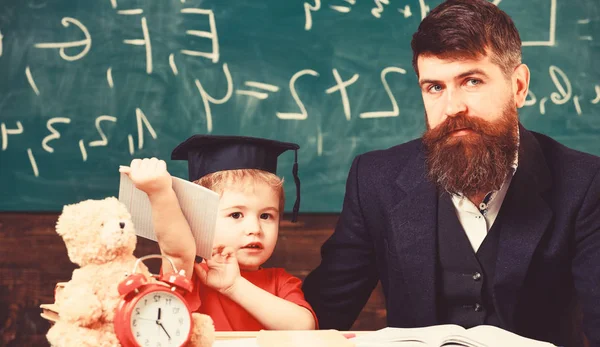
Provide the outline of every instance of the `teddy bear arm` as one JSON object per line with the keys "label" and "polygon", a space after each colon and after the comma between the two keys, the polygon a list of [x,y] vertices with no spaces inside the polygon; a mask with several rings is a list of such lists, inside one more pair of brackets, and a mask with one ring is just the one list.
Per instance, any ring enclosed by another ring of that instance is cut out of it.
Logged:
{"label": "teddy bear arm", "polygon": [[61,295],[61,299],[59,303],[59,311],[60,319],[79,326],[89,326],[98,321],[102,314],[102,305],[100,301],[93,291],[91,286],[81,283],[77,283],[77,284],[69,282],[65,287]]}
{"label": "teddy bear arm", "polygon": [[193,327],[191,335],[190,340],[185,347],[208,347],[212,346],[215,339],[215,330],[213,322],[210,316],[203,314],[197,313],[193,313],[192,316],[193,323]]}

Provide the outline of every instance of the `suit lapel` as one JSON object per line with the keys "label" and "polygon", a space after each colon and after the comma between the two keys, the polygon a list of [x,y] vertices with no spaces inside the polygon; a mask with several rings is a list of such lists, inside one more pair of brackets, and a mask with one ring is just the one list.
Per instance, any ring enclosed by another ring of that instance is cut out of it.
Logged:
{"label": "suit lapel", "polygon": [[423,326],[437,324],[435,295],[436,251],[437,190],[434,185],[425,178],[425,160],[421,150],[418,155],[406,166],[396,182],[405,194],[397,205],[391,210],[392,232],[389,236],[390,250],[398,258],[398,262],[389,265],[401,274],[402,280],[394,282],[404,286],[401,290],[408,294],[408,300],[404,301],[414,307],[412,314],[415,326]]}
{"label": "suit lapel", "polygon": [[514,314],[519,292],[522,287],[532,257],[540,241],[552,218],[552,211],[544,200],[541,195],[550,185],[551,181],[546,163],[538,143],[534,136],[522,127],[520,127],[519,165],[511,183],[501,209],[502,227],[498,248],[498,256],[496,266],[494,290],[494,299],[500,317],[506,328],[514,328]]}

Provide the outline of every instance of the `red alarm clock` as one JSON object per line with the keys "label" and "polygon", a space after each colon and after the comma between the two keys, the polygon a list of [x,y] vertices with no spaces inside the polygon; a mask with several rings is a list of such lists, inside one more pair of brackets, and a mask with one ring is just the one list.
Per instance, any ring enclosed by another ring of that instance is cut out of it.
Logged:
{"label": "red alarm clock", "polygon": [[[135,347],[182,346],[189,340],[192,329],[192,322],[191,311],[183,295],[192,291],[192,283],[186,277],[183,270],[178,272],[173,262],[170,258],[160,255],[149,255],[137,259],[132,272],[118,286],[118,290],[122,297],[115,312],[114,324],[115,332],[119,340],[124,347]],[[139,263],[149,258],[163,258],[168,260],[173,269],[173,274],[151,275],[159,281],[150,282],[144,274],[136,273]]]}

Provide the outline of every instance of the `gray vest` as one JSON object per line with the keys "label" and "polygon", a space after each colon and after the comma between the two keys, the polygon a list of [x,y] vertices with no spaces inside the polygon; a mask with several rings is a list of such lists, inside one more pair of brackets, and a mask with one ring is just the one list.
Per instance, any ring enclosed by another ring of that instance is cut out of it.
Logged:
{"label": "gray vest", "polygon": [[467,328],[484,324],[500,326],[492,295],[499,235],[501,231],[501,214],[499,214],[494,223],[477,252],[475,253],[462,226],[459,221],[453,204],[449,195],[445,193],[439,196],[437,224],[438,270],[437,307],[440,324],[457,324]]}

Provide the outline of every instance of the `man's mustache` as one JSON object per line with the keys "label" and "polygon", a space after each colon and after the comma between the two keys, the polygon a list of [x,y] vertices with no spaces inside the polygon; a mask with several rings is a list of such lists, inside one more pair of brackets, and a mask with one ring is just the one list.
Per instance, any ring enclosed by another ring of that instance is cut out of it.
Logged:
{"label": "man's mustache", "polygon": [[461,114],[455,116],[449,117],[435,128],[429,130],[429,134],[434,143],[443,140],[455,131],[464,130],[470,130],[481,135],[494,135],[490,130],[494,127],[490,123],[482,119]]}

